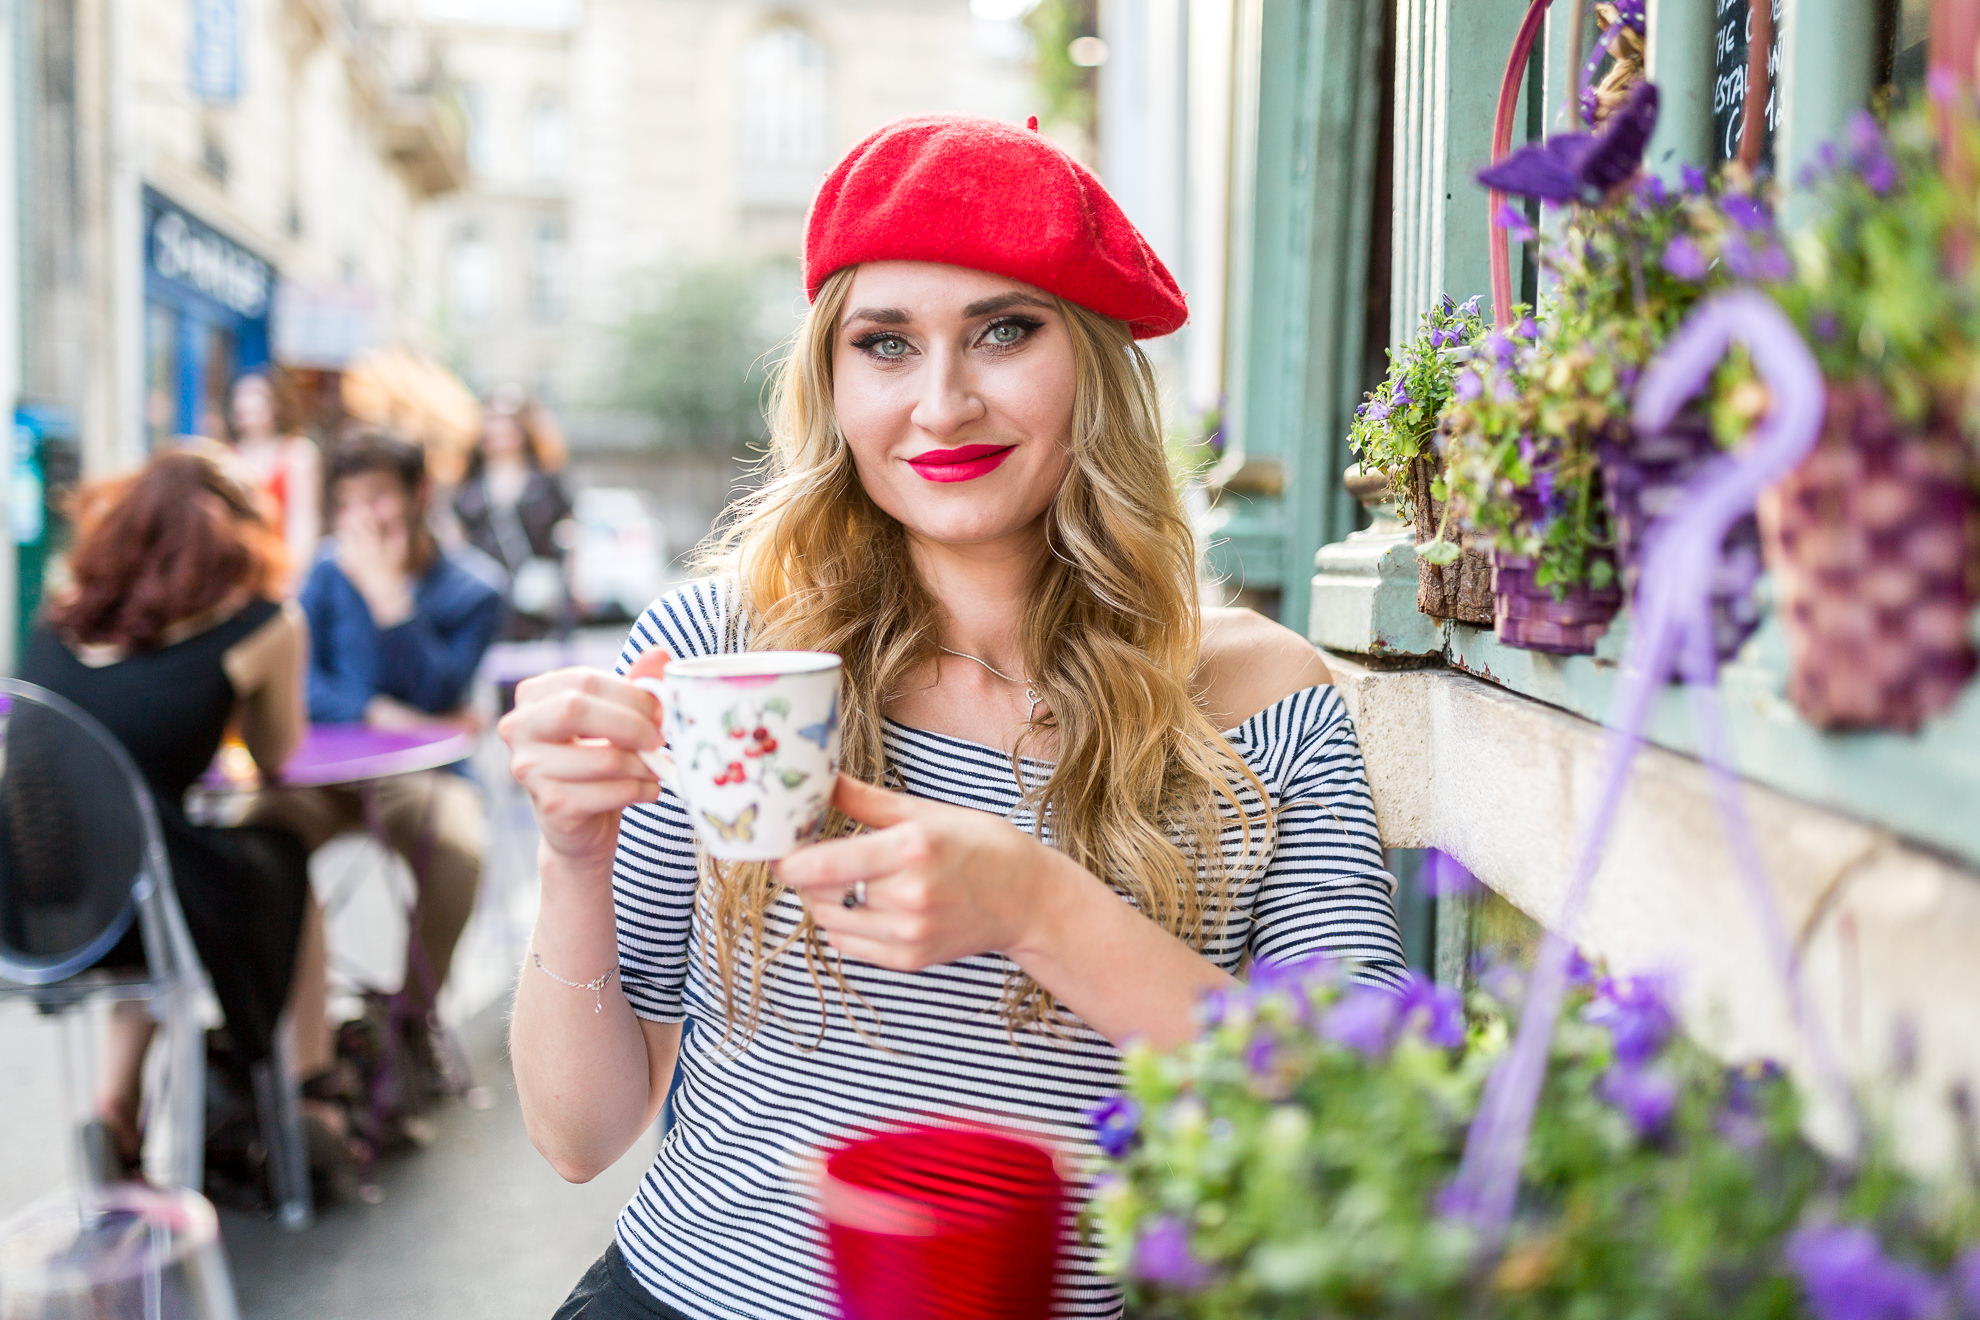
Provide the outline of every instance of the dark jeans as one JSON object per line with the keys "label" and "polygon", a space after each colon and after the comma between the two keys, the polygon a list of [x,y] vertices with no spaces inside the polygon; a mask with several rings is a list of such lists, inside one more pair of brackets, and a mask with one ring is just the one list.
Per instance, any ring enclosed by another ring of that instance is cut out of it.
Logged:
{"label": "dark jeans", "polygon": [[551,1320],[691,1320],[687,1316],[656,1298],[631,1273],[615,1241],[589,1269],[553,1316]]}

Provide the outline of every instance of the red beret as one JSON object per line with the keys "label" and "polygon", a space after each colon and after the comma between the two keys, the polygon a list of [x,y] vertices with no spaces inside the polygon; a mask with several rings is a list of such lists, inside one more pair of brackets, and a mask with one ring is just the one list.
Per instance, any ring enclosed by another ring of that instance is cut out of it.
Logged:
{"label": "red beret", "polygon": [[837,270],[868,261],[899,260],[949,264],[1017,279],[1129,325],[1136,339],[1164,335],[1182,326],[1188,314],[1184,297],[1170,273],[1097,179],[1072,157],[1038,132],[988,119],[954,116],[926,116],[895,121],[863,140],[828,174],[811,206],[804,243],[807,296],[814,300],[824,281]]}

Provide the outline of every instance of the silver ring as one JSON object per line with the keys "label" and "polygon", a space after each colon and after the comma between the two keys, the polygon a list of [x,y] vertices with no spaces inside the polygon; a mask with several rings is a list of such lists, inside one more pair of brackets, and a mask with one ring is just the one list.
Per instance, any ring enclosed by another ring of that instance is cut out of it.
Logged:
{"label": "silver ring", "polygon": [[863,879],[856,881],[846,891],[842,898],[842,905],[849,909],[863,908],[867,903],[867,882]]}

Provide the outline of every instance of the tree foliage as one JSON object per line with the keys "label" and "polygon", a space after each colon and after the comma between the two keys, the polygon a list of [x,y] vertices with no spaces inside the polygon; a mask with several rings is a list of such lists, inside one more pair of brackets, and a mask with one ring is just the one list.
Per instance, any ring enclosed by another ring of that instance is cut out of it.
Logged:
{"label": "tree foliage", "polygon": [[604,393],[614,405],[649,415],[659,422],[666,449],[727,454],[761,442],[768,436],[763,410],[764,392],[781,343],[789,334],[788,272],[731,261],[681,266],[657,277],[617,329],[616,369]]}

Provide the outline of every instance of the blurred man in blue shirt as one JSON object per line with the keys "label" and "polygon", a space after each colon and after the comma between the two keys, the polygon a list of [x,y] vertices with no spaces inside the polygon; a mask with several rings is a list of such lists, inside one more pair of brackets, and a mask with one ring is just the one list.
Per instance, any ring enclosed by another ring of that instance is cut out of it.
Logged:
{"label": "blurred man in blue shirt", "polygon": [[[387,729],[442,723],[474,727],[466,706],[474,673],[504,620],[501,571],[475,550],[443,551],[427,527],[429,489],[422,450],[380,432],[360,432],[336,449],[329,470],[330,533],[299,594],[312,636],[307,702],[312,723],[360,723]],[[291,828],[313,850],[335,835],[366,824],[365,794],[386,841],[411,864],[420,885],[418,940],[409,941],[406,986],[428,1010],[447,974],[454,949],[475,904],[485,845],[485,817],[480,795],[467,779],[447,769],[382,778],[358,787],[276,789],[263,795],[255,816]]]}

